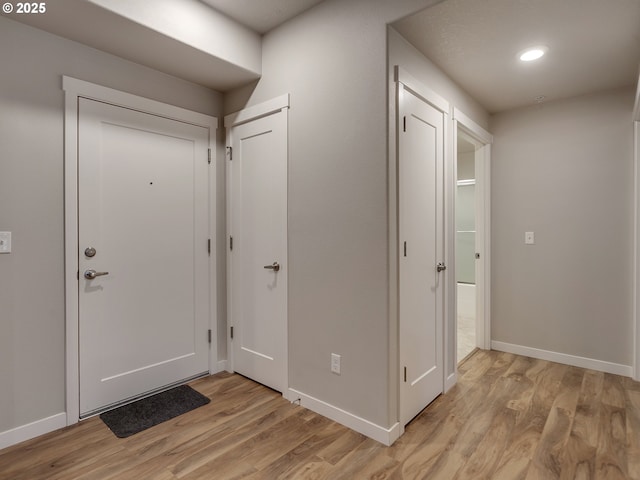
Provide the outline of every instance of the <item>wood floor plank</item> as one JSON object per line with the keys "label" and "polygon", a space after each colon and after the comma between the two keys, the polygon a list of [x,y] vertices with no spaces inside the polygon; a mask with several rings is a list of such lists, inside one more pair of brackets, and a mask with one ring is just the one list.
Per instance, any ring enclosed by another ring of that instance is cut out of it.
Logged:
{"label": "wood floor plank", "polygon": [[354,450],[368,438],[363,435],[347,428],[333,443],[319,450],[316,455],[323,460],[331,465],[334,465],[341,461],[344,457]]}
{"label": "wood floor plank", "polygon": [[324,480],[351,480],[359,477],[361,471],[365,469],[367,465],[375,460],[376,456],[382,452],[383,448],[379,443],[371,439],[367,438],[353,450],[321,477]]}
{"label": "wood floor plank", "polygon": [[512,409],[504,407],[493,417],[489,430],[486,433],[460,471],[458,478],[492,479],[498,467],[500,461],[507,447],[507,442],[513,433],[516,423],[516,419],[517,413]]}
{"label": "wood floor plank", "polygon": [[521,366],[514,375],[525,387],[524,393],[516,396],[517,403],[509,402],[507,406],[517,412],[516,424],[508,440],[506,448],[494,474],[496,478],[508,480],[526,478],[530,468],[554,399],[560,387],[561,380],[564,375],[566,367],[560,365],[539,360],[530,359],[526,364],[526,368]]}
{"label": "wood floor plank", "polygon": [[640,389],[636,390],[626,390],[626,414],[627,451],[628,473],[629,478],[636,480],[640,480]]}
{"label": "wood floor plank", "polygon": [[282,477],[282,480],[291,479],[320,480],[327,477],[334,467],[334,466],[316,456],[309,458],[306,462],[292,467],[289,472]]}
{"label": "wood floor plank", "polygon": [[[237,458],[237,449],[234,455],[227,456],[228,452],[233,450],[266,431],[273,435],[273,429],[281,428],[281,422],[295,414],[294,408],[284,400],[271,412],[267,413],[254,422],[249,423],[238,429],[225,429],[224,433],[210,438],[204,445],[199,442],[191,445],[187,448],[182,448],[179,457],[171,463],[170,470],[179,478],[200,467],[219,458],[223,455],[229,459]],[[287,425],[294,427],[298,426],[298,422],[291,422]]]}
{"label": "wood floor plank", "polygon": [[481,405],[473,411],[473,422],[467,421],[435,463],[426,473],[430,476],[439,476],[443,478],[480,478],[491,473],[501,456],[505,445],[500,448],[494,448],[496,438],[509,434],[515,423],[515,412],[506,409],[511,389],[520,386],[512,380],[501,375],[494,375],[495,380]]}
{"label": "wood floor plank", "polygon": [[548,415],[527,476],[527,480],[540,479],[555,479],[560,478],[562,467],[562,456],[573,425],[573,421],[583,379],[583,370],[575,367],[566,367],[566,372],[562,379],[559,390],[555,397]]}
{"label": "wood floor plank", "polygon": [[603,403],[600,412],[598,444],[596,452],[596,477],[608,480],[611,479],[627,479],[626,431],[626,409]]}
{"label": "wood floor plank", "polygon": [[477,351],[461,364],[458,384],[431,404],[405,427],[405,434],[390,448],[310,411],[286,401],[280,394],[238,375],[224,373],[194,381],[192,387],[213,399],[211,403],[126,439],[117,439],[98,417],[0,451],[0,479],[15,480],[211,480],[267,480],[284,479],[307,480],[427,479],[431,480],[620,479],[640,480],[640,384],[627,378],[499,352]]}
{"label": "wood floor plank", "polygon": [[599,418],[604,377],[602,372],[587,371],[584,374],[573,422],[572,429],[563,453],[562,468],[560,479],[565,480],[577,478],[595,478],[595,461],[599,430],[598,422],[594,422],[593,418]]}
{"label": "wood floor plank", "polygon": [[305,439],[300,437],[300,442],[293,448],[246,479],[248,480],[267,479],[277,478],[281,479],[292,478],[297,478],[299,466],[306,464],[311,458],[317,458],[316,452],[333,443],[341,436],[345,433],[346,427],[339,425],[314,413],[314,418],[306,421],[313,435]]}

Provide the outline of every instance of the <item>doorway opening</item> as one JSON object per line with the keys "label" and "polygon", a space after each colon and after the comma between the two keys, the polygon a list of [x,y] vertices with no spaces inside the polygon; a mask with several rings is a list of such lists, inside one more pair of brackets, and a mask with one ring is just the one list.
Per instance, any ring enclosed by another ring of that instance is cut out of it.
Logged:
{"label": "doorway opening", "polygon": [[476,296],[476,257],[481,254],[477,252],[476,237],[476,187],[475,158],[476,146],[464,132],[459,132],[457,138],[457,173],[455,218],[456,230],[456,273],[457,309],[457,363],[459,363],[477,348],[476,323],[477,319],[476,310],[477,305]]}
{"label": "doorway opening", "polygon": [[456,335],[456,363],[460,363],[477,348],[484,349],[491,349],[490,317],[490,167],[492,135],[459,110],[454,107],[454,143],[454,156],[456,164],[455,239]]}

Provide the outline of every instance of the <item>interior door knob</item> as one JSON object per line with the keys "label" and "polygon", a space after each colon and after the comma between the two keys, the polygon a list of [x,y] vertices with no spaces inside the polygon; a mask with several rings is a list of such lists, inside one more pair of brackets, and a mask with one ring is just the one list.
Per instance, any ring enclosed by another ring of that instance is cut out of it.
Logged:
{"label": "interior door knob", "polygon": [[84,271],[84,277],[87,279],[93,279],[99,276],[109,275],[109,272],[98,272],[95,270],[91,269]]}
{"label": "interior door knob", "polygon": [[280,264],[279,266],[278,262],[275,262],[271,265],[268,265],[264,266],[264,269],[268,269],[273,270],[277,273],[280,269]]}
{"label": "interior door knob", "polygon": [[444,263],[440,262],[439,264],[438,262],[436,269],[437,267],[437,272],[441,272],[447,269],[446,265]]}

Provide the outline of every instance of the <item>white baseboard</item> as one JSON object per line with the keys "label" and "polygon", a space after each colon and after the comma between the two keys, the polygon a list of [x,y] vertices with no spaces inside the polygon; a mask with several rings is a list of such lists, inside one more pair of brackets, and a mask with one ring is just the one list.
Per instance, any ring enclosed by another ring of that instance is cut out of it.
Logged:
{"label": "white baseboard", "polygon": [[445,379],[444,386],[444,392],[442,393],[447,393],[457,382],[457,371],[450,375]]}
{"label": "white baseboard", "polygon": [[387,429],[359,417],[339,408],[298,391],[290,388],[286,397],[290,401],[298,403],[302,406],[377,441],[389,447],[400,435],[400,424],[398,423]]}
{"label": "white baseboard", "polygon": [[216,371],[211,373],[217,373],[228,370],[227,369],[227,360],[220,360],[219,362],[218,360],[216,367]]}
{"label": "white baseboard", "polygon": [[496,341],[491,341],[491,349],[526,356],[538,359],[550,361],[569,365],[623,376],[631,377],[632,373],[632,367],[630,366],[593,359],[539,349]]}
{"label": "white baseboard", "polygon": [[0,432],[0,450],[16,444],[36,437],[50,432],[67,426],[67,416],[64,412],[21,426],[17,427],[7,431]]}

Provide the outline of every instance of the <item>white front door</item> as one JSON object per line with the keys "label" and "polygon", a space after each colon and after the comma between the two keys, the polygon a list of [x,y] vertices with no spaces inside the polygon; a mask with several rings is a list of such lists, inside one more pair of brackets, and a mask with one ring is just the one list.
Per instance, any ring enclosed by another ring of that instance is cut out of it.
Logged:
{"label": "white front door", "polygon": [[79,99],[78,183],[80,416],[86,416],[114,405],[208,371],[209,263],[207,250],[208,232],[208,132],[205,128],[88,99]]}
{"label": "white front door", "polygon": [[288,270],[287,247],[287,109],[282,109],[276,113],[232,127],[228,135],[228,143],[232,150],[228,164],[229,172],[230,229],[233,245],[230,251],[230,324],[233,329],[232,347],[233,370],[269,387],[284,393],[288,385],[287,358],[287,292]]}
{"label": "white front door", "polygon": [[399,244],[399,292],[401,421],[404,426],[443,391],[443,306],[442,295],[444,284],[443,274],[437,271],[438,260],[443,258],[443,190],[444,126],[443,113],[400,85],[399,96]]}

